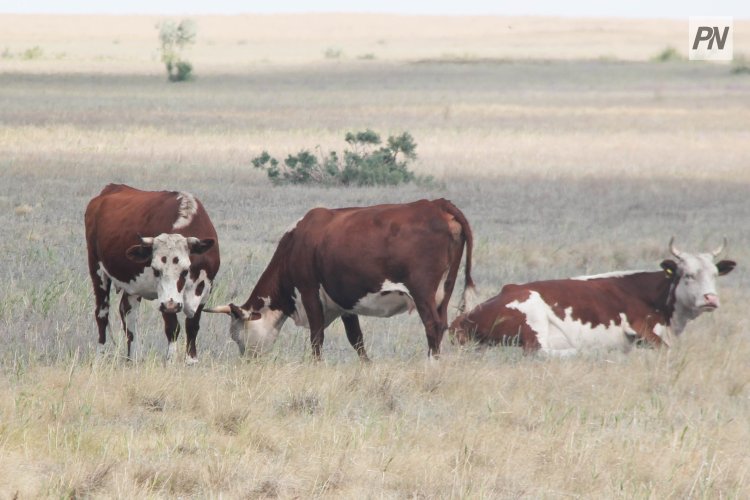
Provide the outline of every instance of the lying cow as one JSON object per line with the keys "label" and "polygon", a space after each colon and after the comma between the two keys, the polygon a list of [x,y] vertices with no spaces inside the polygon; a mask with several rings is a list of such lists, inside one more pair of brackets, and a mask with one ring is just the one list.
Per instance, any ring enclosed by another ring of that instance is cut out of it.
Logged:
{"label": "lying cow", "polygon": [[661,263],[662,271],[650,272],[619,272],[561,280],[542,281],[519,285],[506,285],[499,294],[455,319],[449,331],[461,345],[472,338],[480,343],[519,345],[527,352],[540,350],[545,353],[564,355],[597,348],[618,348],[626,352],[635,341],[654,345],[669,344],[669,331],[676,336],[680,335],[688,322],[706,311],[716,310],[720,306],[715,284],[716,276],[728,274],[735,266],[735,261],[723,260],[714,265],[714,260],[723,249],[727,241],[712,253],[692,254],[676,250],[673,237],[669,247],[676,260],[665,260]]}
{"label": "lying cow", "polygon": [[334,319],[341,317],[349,340],[362,360],[368,360],[359,323],[359,315],[385,317],[416,309],[424,325],[428,344],[428,356],[438,356],[441,340],[447,325],[448,303],[454,287],[465,244],[467,248],[464,303],[475,288],[470,273],[473,241],[470,226],[462,212],[446,199],[430,201],[424,200],[411,203],[335,209],[318,208],[311,210],[289,231],[283,235],[271,260],[246,302],[241,307],[233,304],[204,309],[208,312],[228,313],[231,317],[230,336],[237,342],[241,355],[247,351],[256,355],[269,348],[274,342],[285,320],[291,317],[296,324],[310,329],[313,356],[319,360],[325,329]]}
{"label": "lying cow", "polygon": [[220,265],[218,241],[215,229],[201,203],[193,195],[183,192],[151,192],[138,190],[128,186],[110,184],[88,204],[85,215],[89,269],[96,301],[96,320],[99,332],[99,352],[103,351],[108,326],[109,298],[111,285],[123,293],[119,308],[127,340],[127,357],[131,359],[131,346],[135,333],[135,319],[141,299],[157,300],[163,317],[168,344],[167,359],[173,358],[180,329],[177,314],[181,311],[186,314],[187,363],[197,362],[196,341],[202,309]]}

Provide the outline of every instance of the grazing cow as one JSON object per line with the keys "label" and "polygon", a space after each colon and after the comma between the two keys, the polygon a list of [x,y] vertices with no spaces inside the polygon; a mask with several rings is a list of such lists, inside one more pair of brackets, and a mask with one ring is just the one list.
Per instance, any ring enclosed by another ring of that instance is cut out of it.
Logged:
{"label": "grazing cow", "polygon": [[173,359],[180,330],[177,314],[181,311],[186,315],[187,363],[197,362],[196,341],[202,309],[209,295],[214,278],[219,269],[220,261],[217,235],[208,215],[199,200],[189,193],[160,191],[156,192],[142,191],[123,185],[110,184],[96,197],[89,202],[85,214],[89,269],[96,301],[96,320],[99,332],[99,352],[103,351],[108,323],[110,287],[113,283],[117,291],[123,291],[119,309],[127,339],[127,356],[131,360],[131,346],[135,333],[135,318],[141,299],[157,300],[163,317],[168,344],[167,359]]}
{"label": "grazing cow", "polygon": [[293,228],[283,235],[271,260],[246,302],[241,307],[233,304],[206,309],[207,312],[225,313],[231,315],[230,336],[237,342],[241,354],[247,352],[258,355],[273,344],[284,321],[291,316],[296,324],[310,329],[313,357],[319,360],[325,329],[337,317],[341,317],[350,343],[363,361],[367,361],[358,315],[385,317],[416,309],[425,327],[428,345],[428,356],[438,356],[441,340],[447,325],[448,303],[452,293],[465,245],[467,249],[465,277],[464,303],[475,289],[470,273],[473,241],[471,229],[463,213],[446,199],[433,200],[422,200],[407,204],[393,204],[359,208],[311,209]]}
{"label": "grazing cow", "polygon": [[632,271],[516,285],[506,285],[499,294],[454,320],[449,331],[461,345],[472,338],[481,343],[519,345],[527,352],[540,350],[547,354],[565,355],[598,348],[618,348],[627,352],[635,341],[654,345],[669,344],[671,334],[680,335],[688,322],[706,311],[712,311],[720,306],[716,288],[716,277],[731,272],[736,262],[723,260],[714,265],[714,261],[727,242],[711,253],[693,254],[678,251],[674,246],[674,237],[669,246],[676,260],[664,260],[661,264],[662,271],[650,272]]}

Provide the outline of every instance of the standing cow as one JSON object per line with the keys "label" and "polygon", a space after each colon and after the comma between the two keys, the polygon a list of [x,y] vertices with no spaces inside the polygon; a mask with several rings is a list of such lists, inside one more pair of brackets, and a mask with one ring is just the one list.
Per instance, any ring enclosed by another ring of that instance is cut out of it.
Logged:
{"label": "standing cow", "polygon": [[241,354],[247,351],[257,355],[273,344],[284,321],[291,316],[296,324],[310,329],[313,356],[319,360],[324,337],[324,330],[336,317],[342,317],[348,339],[363,361],[367,360],[358,315],[385,317],[416,309],[424,325],[428,344],[428,356],[438,356],[441,340],[447,325],[448,303],[454,287],[465,244],[467,251],[465,277],[464,303],[475,287],[470,274],[473,241],[471,229],[462,212],[446,199],[433,200],[422,200],[411,203],[335,209],[317,208],[310,211],[289,231],[283,235],[271,260],[246,302],[241,307],[233,304],[206,309],[207,312],[227,313],[231,316],[230,335],[237,342]]}
{"label": "standing cow", "polygon": [[730,272],[737,264],[728,260],[713,263],[727,242],[711,253],[693,254],[677,251],[672,238],[669,247],[676,260],[665,260],[661,263],[662,271],[650,272],[635,271],[610,273],[562,280],[542,281],[519,285],[505,285],[499,294],[455,319],[450,330],[461,345],[472,338],[481,343],[519,345],[527,352],[540,350],[547,354],[565,355],[596,348],[618,348],[626,352],[635,341],[656,345],[669,344],[669,334],[680,335],[688,322],[706,311],[712,311],[720,307],[716,287],[716,277]]}
{"label": "standing cow", "polygon": [[186,192],[152,192],[138,190],[125,185],[110,184],[96,197],[89,202],[85,214],[89,269],[96,301],[96,320],[99,332],[99,350],[103,351],[108,323],[110,287],[113,283],[117,291],[123,291],[119,309],[127,339],[127,356],[131,359],[131,346],[135,333],[135,318],[141,299],[157,300],[163,317],[168,344],[167,359],[173,359],[180,327],[176,314],[182,311],[186,314],[187,363],[197,363],[196,341],[201,313],[220,265],[219,249],[217,235],[208,215],[198,199]]}

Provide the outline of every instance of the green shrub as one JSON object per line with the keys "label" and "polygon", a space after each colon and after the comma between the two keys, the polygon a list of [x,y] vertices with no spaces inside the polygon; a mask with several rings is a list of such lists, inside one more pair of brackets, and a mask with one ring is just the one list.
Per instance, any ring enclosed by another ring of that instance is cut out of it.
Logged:
{"label": "green shrub", "polygon": [[341,154],[334,151],[327,154],[314,154],[308,150],[303,150],[295,155],[289,155],[282,163],[265,151],[259,156],[251,160],[253,167],[265,170],[272,184],[309,184],[370,186],[379,185],[395,185],[416,181],[430,182],[432,178],[418,178],[408,168],[408,163],[416,158],[416,144],[408,131],[398,136],[390,136],[385,145],[381,145],[381,138],[376,132],[369,130],[346,134],[345,140],[350,147]]}
{"label": "green shrub", "polygon": [[21,55],[21,59],[26,60],[33,60],[42,58],[43,54],[43,50],[40,46],[35,46],[25,50]]}
{"label": "green shrub", "polygon": [[750,74],[750,60],[743,54],[739,54],[734,57],[732,64],[731,72],[734,74]]}
{"label": "green shrub", "polygon": [[684,56],[681,55],[674,47],[668,46],[655,56],[652,60],[656,62],[667,62],[680,61],[684,60]]}
{"label": "green shrub", "polygon": [[173,21],[164,21],[157,24],[157,28],[159,32],[161,59],[164,64],[167,71],[168,80],[172,82],[177,82],[189,80],[192,75],[192,64],[187,61],[183,58],[183,54],[188,46],[194,44],[197,34],[195,23],[188,19],[184,19],[178,24]]}
{"label": "green shrub", "polygon": [[329,47],[324,52],[324,57],[327,59],[339,59],[343,56],[343,52],[340,48]]}

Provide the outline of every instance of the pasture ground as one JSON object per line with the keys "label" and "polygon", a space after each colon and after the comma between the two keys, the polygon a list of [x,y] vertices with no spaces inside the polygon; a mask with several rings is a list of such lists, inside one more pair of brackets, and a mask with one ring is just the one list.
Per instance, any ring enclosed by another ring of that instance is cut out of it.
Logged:
{"label": "pasture ground", "polygon": [[[750,332],[745,306],[750,298],[750,164],[750,79],[722,65],[648,61],[668,43],[682,49],[682,25],[675,22],[335,17],[199,18],[195,82],[168,85],[154,56],[153,18],[0,16],[7,46],[0,64],[0,278],[0,497],[313,497],[747,497],[750,492]],[[692,323],[674,349],[595,354],[565,360],[524,357],[514,349],[460,350],[444,340],[442,361],[427,363],[425,336],[416,315],[362,320],[366,345],[374,363],[361,367],[338,321],[327,330],[323,364],[310,364],[308,333],[287,323],[273,353],[259,360],[239,360],[224,317],[206,316],[198,340],[199,366],[162,365],[166,343],[154,304],[140,307],[137,362],[123,363],[122,328],[114,314],[109,356],[97,361],[92,355],[96,337],[82,220],[86,202],[110,181],[146,188],[190,190],[204,202],[221,237],[222,267],[211,303],[245,300],[283,232],[311,207],[361,205],[446,196],[466,212],[476,236],[474,277],[485,300],[507,283],[625,269],[657,269],[672,234],[686,251],[713,248],[725,233],[738,268],[719,283],[723,308]],[[437,177],[436,185],[341,190],[313,187],[271,187],[264,175],[252,169],[250,159],[265,149],[279,157],[303,148],[342,149],[344,133],[369,127],[384,134],[410,131],[418,142],[416,171]],[[508,44],[506,24],[526,36],[525,51]],[[43,50],[40,58],[26,61],[17,55],[38,44]],[[323,57],[331,46],[343,52],[337,59]],[[734,50],[748,49],[739,35]]]}

